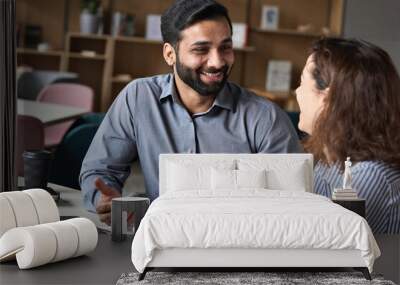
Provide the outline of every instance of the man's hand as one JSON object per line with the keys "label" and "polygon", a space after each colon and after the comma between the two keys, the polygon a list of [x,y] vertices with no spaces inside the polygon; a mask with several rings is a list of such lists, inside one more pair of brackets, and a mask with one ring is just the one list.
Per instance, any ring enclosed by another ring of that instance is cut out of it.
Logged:
{"label": "man's hand", "polygon": [[108,225],[112,224],[111,223],[111,200],[116,197],[120,197],[122,195],[115,189],[105,184],[102,179],[98,178],[97,178],[94,183],[97,190],[101,191],[101,196],[99,201],[96,206],[96,211],[98,215],[100,220]]}

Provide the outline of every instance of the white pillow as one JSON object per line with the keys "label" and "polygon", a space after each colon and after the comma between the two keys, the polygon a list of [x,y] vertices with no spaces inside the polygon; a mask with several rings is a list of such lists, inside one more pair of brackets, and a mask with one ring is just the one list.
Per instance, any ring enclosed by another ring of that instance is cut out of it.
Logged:
{"label": "white pillow", "polygon": [[167,167],[168,167],[167,174],[168,172],[167,182],[166,180],[168,192],[169,191],[202,190],[211,190],[211,168],[220,169],[235,169],[235,161],[231,160],[227,161],[221,160],[215,161],[211,163],[204,161],[204,162],[187,159],[188,160],[177,160],[168,162]]}
{"label": "white pillow", "polygon": [[181,191],[197,189],[210,189],[210,181],[209,177],[211,168],[209,167],[202,167],[194,166],[188,167],[180,164],[170,163],[169,165],[168,174],[169,172],[167,183],[168,181],[168,189],[172,191]]}
{"label": "white pillow", "polygon": [[266,188],[267,184],[267,180],[266,173],[265,169],[261,170],[253,170],[249,171],[243,170],[232,170],[214,169],[214,167],[211,171],[212,178],[211,181],[211,189],[216,190],[221,189],[238,190],[242,188]]}
{"label": "white pillow", "polygon": [[215,190],[222,189],[231,190],[235,190],[236,188],[236,170],[230,170],[218,169],[212,168],[211,173],[211,189]]}
{"label": "white pillow", "polygon": [[237,187],[240,188],[267,188],[267,172],[264,168],[260,170],[250,170],[252,171],[244,170],[236,170],[237,180]]}
{"label": "white pillow", "polygon": [[301,191],[306,191],[307,187],[306,178],[304,170],[302,166],[288,170],[284,172],[276,169],[274,170],[269,170],[267,175],[268,183],[268,189],[280,190]]}
{"label": "white pillow", "polygon": [[239,170],[259,170],[266,169],[267,179],[267,187],[265,188],[276,190],[307,191],[305,190],[309,188],[308,174],[309,169],[308,168],[305,160],[287,160],[279,159],[273,160],[251,159],[238,159],[237,163]]}

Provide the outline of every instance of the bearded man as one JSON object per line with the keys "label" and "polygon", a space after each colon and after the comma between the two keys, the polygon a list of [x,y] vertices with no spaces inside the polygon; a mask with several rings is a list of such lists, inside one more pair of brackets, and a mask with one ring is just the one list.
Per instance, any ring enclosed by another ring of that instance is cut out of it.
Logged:
{"label": "bearded man", "polygon": [[232,39],[232,25],[226,8],[213,0],[178,0],[162,15],[161,28],[164,43],[163,48],[163,55],[166,62],[172,69],[172,73],[134,80],[123,89],[108,111],[94,138],[82,165],[80,180],[85,205],[88,210],[97,212],[101,221],[110,224],[111,198],[121,196],[121,189],[130,172],[130,167],[134,161],[139,159],[144,177],[147,195],[152,202],[159,194],[158,166],[159,154],[168,153],[276,153],[301,152],[301,148],[295,131],[287,115],[274,104],[234,84],[227,81],[230,72],[234,63],[234,53]]}

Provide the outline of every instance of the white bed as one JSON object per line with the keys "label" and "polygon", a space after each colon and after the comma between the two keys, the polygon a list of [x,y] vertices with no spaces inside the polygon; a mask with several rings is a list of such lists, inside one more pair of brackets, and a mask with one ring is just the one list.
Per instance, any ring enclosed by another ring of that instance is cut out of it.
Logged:
{"label": "white bed", "polygon": [[368,279],[372,270],[374,261],[381,254],[367,223],[363,218],[321,196],[313,194],[313,156],[307,154],[166,154],[159,157],[160,197],[151,204],[136,233],[132,245],[132,261],[136,269],[143,274],[139,277],[143,279],[147,270],[156,267],[289,267],[349,267],[360,268]]}

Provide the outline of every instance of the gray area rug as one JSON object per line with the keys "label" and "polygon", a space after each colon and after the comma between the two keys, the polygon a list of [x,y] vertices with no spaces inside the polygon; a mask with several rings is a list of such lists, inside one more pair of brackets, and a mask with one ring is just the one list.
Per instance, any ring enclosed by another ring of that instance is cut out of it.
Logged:
{"label": "gray area rug", "polygon": [[160,285],[167,284],[175,285],[198,284],[211,284],[215,285],[220,284],[224,285],[241,284],[263,284],[272,285],[317,284],[332,285],[363,284],[396,285],[393,282],[384,280],[382,276],[372,275],[373,281],[366,280],[361,272],[148,272],[144,280],[138,281],[139,273],[132,273],[122,274],[116,285],[130,285],[139,284],[137,285],[154,284]]}

